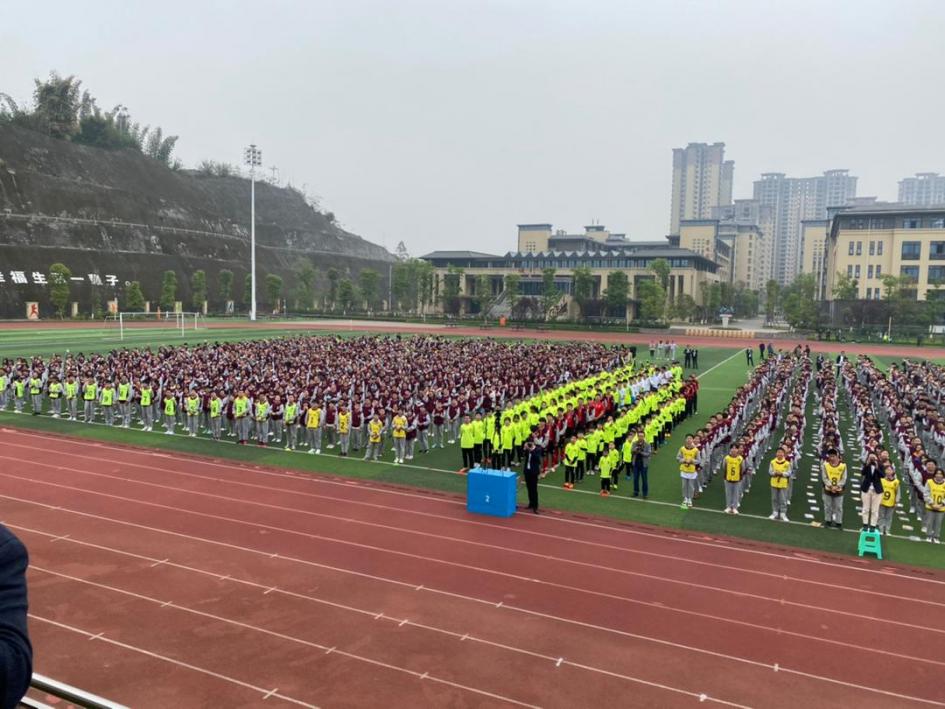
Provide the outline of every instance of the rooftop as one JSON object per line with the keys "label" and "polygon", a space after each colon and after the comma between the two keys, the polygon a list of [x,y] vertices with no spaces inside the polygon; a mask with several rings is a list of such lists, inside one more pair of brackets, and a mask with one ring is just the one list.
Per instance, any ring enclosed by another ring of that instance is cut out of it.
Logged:
{"label": "rooftop", "polygon": [[473,251],[467,251],[459,250],[457,251],[435,251],[419,257],[424,260],[443,259],[500,259],[504,256]]}

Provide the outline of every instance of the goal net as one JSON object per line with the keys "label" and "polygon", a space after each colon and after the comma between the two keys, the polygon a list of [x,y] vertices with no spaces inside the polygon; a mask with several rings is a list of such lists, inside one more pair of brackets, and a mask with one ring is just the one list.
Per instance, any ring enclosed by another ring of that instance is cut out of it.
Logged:
{"label": "goal net", "polygon": [[190,332],[206,328],[205,317],[199,312],[120,312],[115,315],[109,315],[106,321],[116,327],[121,341],[136,335],[141,335],[156,331],[164,331],[168,333],[184,337]]}

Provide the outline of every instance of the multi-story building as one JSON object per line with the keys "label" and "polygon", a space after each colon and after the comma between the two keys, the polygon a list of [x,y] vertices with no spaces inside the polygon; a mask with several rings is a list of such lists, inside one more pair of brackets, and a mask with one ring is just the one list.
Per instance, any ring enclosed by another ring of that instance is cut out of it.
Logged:
{"label": "multi-story building", "polygon": [[754,182],[754,199],[771,208],[774,222],[773,229],[772,277],[784,285],[791,283],[801,269],[801,223],[805,220],[826,219],[828,207],[847,204],[849,199],[855,197],[857,178],[848,174],[849,170],[828,170],[821,176],[806,178],[790,178],[782,173],[763,173],[761,179]]}
{"label": "multi-story building", "polygon": [[773,257],[774,217],[772,207],[754,199],[736,199],[732,205],[719,207],[714,210],[712,217],[719,220],[720,225],[735,225],[739,227],[752,226],[757,229],[757,233],[753,238],[754,259],[751,274],[745,273],[748,277],[743,281],[752,290],[763,290],[771,278]]}
{"label": "multi-story building", "polygon": [[[541,297],[543,290],[542,271],[547,268],[555,269],[555,285],[562,294],[562,310],[573,309],[572,301],[573,275],[576,268],[589,268],[593,279],[592,298],[600,298],[606,289],[608,273],[621,270],[629,277],[630,318],[635,317],[637,292],[641,282],[656,277],[650,266],[656,259],[665,259],[671,267],[666,292],[671,302],[683,294],[691,296],[697,304],[702,305],[703,282],[718,281],[719,264],[702,254],[661,241],[657,242],[635,242],[605,231],[603,227],[593,226],[582,235],[570,235],[563,231],[555,232],[550,225],[519,225],[519,250],[501,255],[469,251],[436,251],[420,257],[433,265],[435,275],[434,288],[436,294],[444,293],[444,280],[448,274],[460,272],[460,302],[462,310],[467,312],[480,284],[489,289],[488,297],[501,297],[505,287],[505,277],[514,273],[520,277],[519,294],[523,296]],[[522,244],[531,245],[533,238],[538,250],[521,249]],[[437,298],[437,308],[444,309],[443,299]],[[533,232],[540,232],[542,236],[533,236]]]}
{"label": "multi-story building", "polygon": [[718,279],[723,282],[737,284],[752,290],[761,291],[766,281],[763,265],[766,249],[764,236],[757,225],[752,223],[738,223],[732,220],[706,219],[702,220],[683,220],[680,224],[680,234],[668,236],[670,244],[693,251],[718,264]]}
{"label": "multi-story building", "polygon": [[679,228],[681,220],[707,219],[712,217],[712,208],[731,204],[734,167],[734,161],[724,159],[724,143],[719,142],[714,144],[691,143],[685,148],[673,149],[673,167],[670,234],[675,235],[679,233]]}
{"label": "multi-story building", "polygon": [[903,204],[919,206],[945,205],[945,176],[930,172],[928,173],[917,173],[915,177],[905,178],[899,182],[899,188],[898,201]]}
{"label": "multi-story building", "polygon": [[826,297],[824,291],[826,278],[825,273],[825,248],[829,220],[823,219],[821,220],[803,220],[801,226],[801,272],[805,274],[814,274],[816,281],[816,288],[817,298],[822,300]]}
{"label": "multi-story building", "polygon": [[915,286],[907,290],[920,300],[945,296],[945,246],[945,205],[937,207],[921,207],[878,203],[870,206],[842,208],[833,211],[825,246],[825,274],[824,293],[827,300],[831,300],[837,273],[844,273],[857,281],[859,299],[881,299],[883,295],[882,277],[887,274],[908,278]]}

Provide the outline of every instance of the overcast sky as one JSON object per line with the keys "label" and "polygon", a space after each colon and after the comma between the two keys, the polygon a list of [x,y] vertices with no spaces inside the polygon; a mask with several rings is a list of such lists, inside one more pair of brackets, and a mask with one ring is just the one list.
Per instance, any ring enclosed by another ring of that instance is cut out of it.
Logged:
{"label": "overcast sky", "polygon": [[860,177],[858,194],[895,200],[898,180],[919,171],[945,172],[945,0],[866,0],[671,2],[399,0],[395,1],[164,1],[0,2],[0,91],[28,99],[33,79],[52,70],[79,76],[104,108],[123,102],[135,118],[180,136],[177,155],[189,167],[204,159],[239,162],[243,146],[253,141],[262,146],[265,166],[277,165],[280,176],[316,195],[349,229],[391,249],[402,239],[414,256],[445,247],[504,252],[515,248],[516,223],[545,221],[574,232],[594,220],[641,240],[659,239],[669,230],[671,149],[692,142],[725,141],[727,157],[735,160],[735,197],[751,197],[752,181],[768,170],[804,177],[831,168],[847,168]]}

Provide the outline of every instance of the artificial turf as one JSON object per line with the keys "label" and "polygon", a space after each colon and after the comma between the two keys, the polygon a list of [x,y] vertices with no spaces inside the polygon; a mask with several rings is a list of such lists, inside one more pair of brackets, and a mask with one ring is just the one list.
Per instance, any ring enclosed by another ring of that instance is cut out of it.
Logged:
{"label": "artificial turf", "polygon": [[[729,348],[700,348],[700,369],[686,371],[700,375],[699,411],[675,430],[665,446],[654,454],[649,471],[650,500],[633,499],[626,482],[608,498],[600,498],[598,478],[588,476],[576,490],[563,490],[563,470],[554,471],[541,481],[540,495],[542,507],[603,516],[852,555],[856,553],[858,522],[853,494],[845,495],[844,520],[849,531],[843,532],[811,526],[814,520],[805,519],[809,488],[818,502],[821,492],[816,482],[808,488],[813,461],[813,439],[818,423],[813,411],[814,386],[809,400],[802,461],[793,494],[789,523],[769,521],[770,499],[766,478],[767,455],[751,492],[743,499],[741,516],[723,515],[723,490],[718,475],[692,510],[680,510],[680,484],[675,454],[685,435],[699,429],[712,414],[727,406],[736,388],[747,381],[749,370],[742,350]],[[406,465],[393,465],[389,450],[381,463],[363,462],[356,453],[345,459],[326,449],[319,456],[273,448],[239,447],[230,442],[150,433],[2,412],[0,423],[92,439],[302,470],[431,488],[461,494],[465,491],[465,477],[456,473],[461,461],[458,445],[418,455]],[[183,335],[153,330],[135,331],[122,343],[114,329],[91,329],[0,332],[0,359],[33,355],[46,357],[66,350],[92,352],[125,347],[154,347],[190,342],[247,340],[303,333],[284,331],[275,326],[267,330],[238,328],[190,331]],[[883,551],[887,560],[910,564],[945,568],[945,554],[942,547],[911,541],[898,518],[892,532],[906,536],[884,538]],[[841,390],[840,394],[841,424],[846,439],[853,424]],[[847,445],[846,456],[851,471],[859,467],[853,451],[855,445]],[[876,358],[883,367],[897,359],[892,350],[890,355]],[[779,430],[771,440],[773,448],[779,439]],[[855,356],[855,350],[847,345],[847,353]]]}

